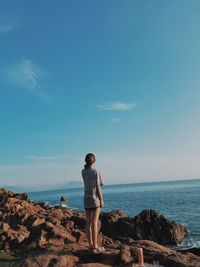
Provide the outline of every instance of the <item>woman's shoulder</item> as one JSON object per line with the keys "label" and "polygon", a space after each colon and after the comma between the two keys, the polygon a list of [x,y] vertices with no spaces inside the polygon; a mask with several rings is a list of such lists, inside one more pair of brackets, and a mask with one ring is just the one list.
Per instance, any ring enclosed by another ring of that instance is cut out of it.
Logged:
{"label": "woman's shoulder", "polygon": [[96,168],[92,168],[92,169],[95,174],[99,174],[101,172]]}
{"label": "woman's shoulder", "polygon": [[83,168],[81,171],[82,174],[89,172],[91,173],[98,174],[100,173],[98,169],[96,168],[95,168],[91,167],[93,168],[90,168],[86,169],[88,168]]}

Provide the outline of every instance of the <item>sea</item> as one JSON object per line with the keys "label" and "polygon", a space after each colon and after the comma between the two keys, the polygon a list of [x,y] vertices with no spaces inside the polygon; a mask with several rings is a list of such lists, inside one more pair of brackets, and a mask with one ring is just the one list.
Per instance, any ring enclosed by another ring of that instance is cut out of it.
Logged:
{"label": "sea", "polygon": [[[145,209],[153,209],[170,219],[185,225],[189,231],[189,235],[177,246],[181,249],[196,247],[200,248],[200,179],[194,180],[171,181],[159,182],[137,183],[108,185],[103,185],[103,193],[105,206],[101,211],[109,211],[118,209],[121,210],[128,215],[132,217],[138,214]],[[30,199],[37,202],[45,202],[49,205],[53,206],[59,204],[59,200],[61,196],[69,198],[69,202],[66,204],[71,208],[83,211],[83,187],[75,187],[73,188],[67,188],[55,190],[32,192],[28,193]]]}

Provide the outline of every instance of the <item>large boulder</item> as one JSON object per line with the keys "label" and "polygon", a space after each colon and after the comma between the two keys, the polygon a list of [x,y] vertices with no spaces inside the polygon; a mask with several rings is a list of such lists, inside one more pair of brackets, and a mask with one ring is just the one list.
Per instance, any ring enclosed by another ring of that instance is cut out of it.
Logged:
{"label": "large boulder", "polygon": [[174,221],[171,221],[164,217],[164,216],[153,210],[144,210],[138,215],[133,218],[122,215],[117,217],[109,216],[107,214],[106,219],[102,216],[102,233],[114,239],[118,239],[122,241],[123,237],[126,242],[126,238],[131,238],[137,240],[141,240],[143,239],[155,241],[161,244],[169,244],[173,245],[178,243],[182,241],[188,232],[185,226]]}
{"label": "large boulder", "polygon": [[174,221],[171,221],[162,215],[161,215],[157,212],[153,210],[145,210],[140,213],[140,214],[133,218],[134,222],[133,222],[137,230],[138,239],[146,239],[155,241],[162,244],[175,244],[175,245],[179,243],[185,238],[188,233],[188,232],[187,228],[183,225]]}

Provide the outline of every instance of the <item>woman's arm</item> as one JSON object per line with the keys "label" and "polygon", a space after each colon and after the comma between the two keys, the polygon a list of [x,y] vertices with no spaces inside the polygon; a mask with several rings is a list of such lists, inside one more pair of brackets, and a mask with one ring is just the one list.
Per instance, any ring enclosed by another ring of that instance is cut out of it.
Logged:
{"label": "woman's arm", "polygon": [[100,182],[100,186],[103,186],[103,183],[101,174],[99,173]]}
{"label": "woman's arm", "polygon": [[100,207],[102,208],[104,205],[102,191],[101,187],[102,183],[102,182],[100,174],[97,174],[97,193],[100,200]]}

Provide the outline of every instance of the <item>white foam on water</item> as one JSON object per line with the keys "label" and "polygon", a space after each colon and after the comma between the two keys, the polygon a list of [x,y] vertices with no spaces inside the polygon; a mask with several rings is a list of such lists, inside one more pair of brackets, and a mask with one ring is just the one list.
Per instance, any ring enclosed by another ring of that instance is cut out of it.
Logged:
{"label": "white foam on water", "polygon": [[198,240],[191,236],[189,236],[185,239],[179,244],[177,246],[178,249],[183,249],[196,248],[200,248],[200,240]]}
{"label": "white foam on water", "polygon": [[61,206],[63,207],[70,208],[67,204],[62,203]]}

